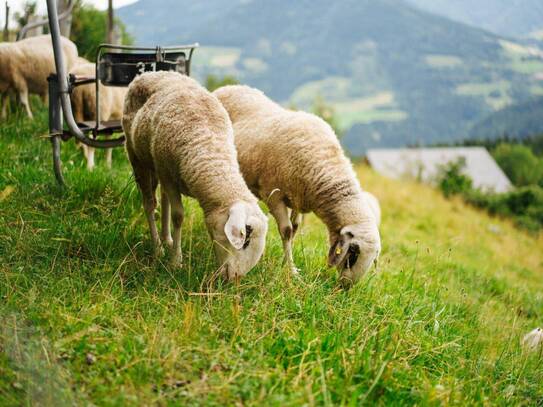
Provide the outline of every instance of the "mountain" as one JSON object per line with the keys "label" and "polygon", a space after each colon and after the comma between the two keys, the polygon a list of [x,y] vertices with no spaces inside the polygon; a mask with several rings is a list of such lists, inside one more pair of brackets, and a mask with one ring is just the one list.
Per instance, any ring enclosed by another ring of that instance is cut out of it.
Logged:
{"label": "mountain", "polygon": [[543,0],[453,0],[407,0],[412,4],[424,10],[447,17],[454,20],[485,29],[500,35],[515,37],[526,37],[538,33],[543,36]]}
{"label": "mountain", "polygon": [[494,113],[485,118],[472,127],[470,134],[471,138],[483,139],[495,137],[497,135],[506,135],[513,138],[523,138],[538,134],[543,134],[543,96],[521,103],[509,106]]}
{"label": "mountain", "polygon": [[239,80],[261,89],[274,99],[307,109],[318,94],[334,105],[341,125],[348,131],[342,142],[354,154],[361,154],[370,146],[394,146],[464,139],[473,125],[497,110],[511,104],[527,100],[543,89],[539,72],[543,72],[543,52],[534,47],[525,46],[479,29],[422,11],[400,0],[346,0],[334,2],[321,0],[209,0],[204,3],[184,0],[142,0],[119,10],[119,15],[140,44],[168,44],[199,41],[203,47],[195,53],[194,74],[201,78],[210,73],[235,75]]}

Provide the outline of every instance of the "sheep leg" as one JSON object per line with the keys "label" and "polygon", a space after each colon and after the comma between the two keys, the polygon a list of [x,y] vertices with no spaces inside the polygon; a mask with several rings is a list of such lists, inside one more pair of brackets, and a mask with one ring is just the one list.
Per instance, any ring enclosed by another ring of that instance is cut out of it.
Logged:
{"label": "sheep leg", "polygon": [[87,162],[87,170],[92,171],[95,165],[95,158],[94,160],[95,154],[95,149],[92,147],[82,144],[82,146],[83,152]]}
{"label": "sheep leg", "polygon": [[161,245],[154,216],[157,205],[156,194],[156,189],[158,185],[158,181],[155,175],[151,172],[143,170],[137,171],[135,166],[134,168],[136,181],[141,191],[144,209],[149,226],[154,253],[155,257],[161,255]]}
{"label": "sheep leg", "polygon": [[45,93],[41,95],[42,103],[43,101],[44,105],[48,106],[49,98],[48,92],[45,92]]}
{"label": "sheep leg", "polygon": [[22,89],[19,93],[19,97],[21,102],[24,106],[27,114],[30,119],[33,119],[33,115],[31,111],[28,96],[28,90],[26,89]]}
{"label": "sheep leg", "polygon": [[9,94],[10,93],[6,92],[2,95],[1,103],[2,102],[1,118],[4,119],[8,118],[7,117],[7,111],[9,103]]}
{"label": "sheep leg", "polygon": [[303,219],[303,215],[300,213],[294,210],[291,211],[290,219],[293,229],[292,238],[293,240],[297,232],[298,231]]}
{"label": "sheep leg", "polygon": [[283,250],[284,256],[283,261],[283,265],[287,265],[293,274],[298,274],[298,270],[294,263],[292,250],[293,228],[289,215],[288,208],[283,201],[276,195],[277,198],[271,199],[268,203],[269,208],[272,215],[276,220],[283,245]]}
{"label": "sheep leg", "polygon": [[170,219],[171,215],[170,206],[168,195],[165,191],[161,183],[161,236],[162,242],[171,248],[173,247],[173,242],[170,229]]}
{"label": "sheep leg", "polygon": [[112,167],[112,148],[109,148],[105,150],[106,156],[106,167],[109,169],[113,168]]}
{"label": "sheep leg", "polygon": [[171,207],[171,216],[173,227],[173,244],[170,263],[175,267],[181,267],[182,263],[181,236],[181,229],[184,218],[184,208],[182,203],[182,199],[180,194],[173,190],[168,190],[167,192]]}

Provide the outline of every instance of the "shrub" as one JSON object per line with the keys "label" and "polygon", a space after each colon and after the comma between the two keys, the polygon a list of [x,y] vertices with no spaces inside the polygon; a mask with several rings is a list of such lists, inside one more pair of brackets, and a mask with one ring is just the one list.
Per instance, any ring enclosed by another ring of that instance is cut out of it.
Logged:
{"label": "shrub", "polygon": [[206,77],[205,83],[205,87],[211,92],[223,86],[239,84],[238,80],[234,77],[230,75],[227,75],[221,78],[217,76],[211,74]]}
{"label": "shrub", "polygon": [[335,110],[333,106],[327,103],[321,95],[317,95],[315,98],[311,107],[311,112],[316,115],[320,117],[329,124],[336,134],[339,139],[344,135],[345,131],[341,127]]}
{"label": "shrub", "polygon": [[[79,55],[86,58],[91,61],[95,61],[97,49],[99,45],[106,42],[107,32],[107,12],[97,9],[93,6],[78,0],[75,5],[73,11],[72,24],[70,38],[78,47]],[[124,25],[117,17],[114,21],[115,26],[120,30],[121,36],[121,43],[125,45],[129,45],[133,43],[133,39],[128,33]]]}
{"label": "shrub", "polygon": [[536,185],[533,185],[519,188],[510,192],[499,194],[486,194],[477,190],[472,190],[463,194],[465,201],[477,207],[485,209],[491,214],[499,216],[512,218],[518,226],[533,231],[538,231],[543,225],[543,188]]}
{"label": "shrub", "polygon": [[467,192],[472,189],[472,182],[471,178],[463,173],[466,163],[463,157],[456,161],[452,161],[440,167],[438,178],[438,185],[440,189],[446,197]]}
{"label": "shrub", "polygon": [[519,144],[515,144],[501,143],[493,150],[492,154],[499,165],[515,186],[523,186],[539,184],[543,181],[543,160],[536,156],[529,147]]}
{"label": "shrub", "polygon": [[440,174],[438,180],[438,185],[444,196],[449,197],[455,195],[461,195],[466,202],[476,207],[487,210],[490,214],[502,217],[512,218],[518,226],[531,231],[538,232],[543,226],[543,188],[537,185],[524,186],[506,193],[487,193],[473,188],[471,179],[467,175],[463,174],[463,169],[465,165],[465,160],[459,160],[444,165],[440,170]]}

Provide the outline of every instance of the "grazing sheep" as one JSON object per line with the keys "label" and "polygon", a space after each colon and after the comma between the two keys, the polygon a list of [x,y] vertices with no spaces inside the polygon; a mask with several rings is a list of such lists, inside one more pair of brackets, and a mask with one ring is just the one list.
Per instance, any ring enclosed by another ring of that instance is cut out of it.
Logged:
{"label": "grazing sheep", "polygon": [[[52,73],[56,72],[53,50],[50,35],[42,35],[15,42],[0,43],[0,94],[6,95],[10,91],[17,93],[21,102],[25,107],[28,117],[33,118],[28,99],[28,94],[37,94],[46,102],[48,98],[48,86],[47,77]],[[62,37],[61,42],[64,54],[66,66],[69,71],[76,62],[77,58],[77,47],[67,38]],[[5,103],[2,109],[2,114],[5,115]]]}
{"label": "grazing sheep", "polygon": [[[86,121],[94,121],[96,117],[96,92],[95,83],[74,87],[71,96],[72,107],[75,120],[79,123]],[[127,92],[127,88],[121,87],[110,87],[99,84],[100,102],[100,121],[119,120],[122,118],[122,113],[124,98]],[[79,57],[78,64],[69,72],[77,77],[95,77],[95,64],[88,61],[83,58]],[[87,168],[91,171],[94,167],[94,148],[81,144],[87,163]],[[112,149],[106,149],[106,166],[111,169],[112,157]]]}
{"label": "grazing sheep", "polygon": [[[151,72],[143,74],[134,80],[129,87],[124,106],[123,125],[127,140],[126,147],[136,180],[142,193],[143,203],[155,249],[161,248],[153,213],[156,207],[155,191],[159,182],[161,186],[162,214],[161,240],[172,246],[172,264],[180,264],[182,259],[180,243],[183,216],[182,194],[196,198],[203,210],[206,224],[214,245],[214,250],[222,272],[230,279],[245,275],[258,261],[263,253],[268,220],[259,207],[257,200],[248,189],[239,170],[231,125],[228,115],[217,99],[191,78],[172,72]],[[173,227],[173,242],[170,235],[169,222],[170,208]]]}
{"label": "grazing sheep", "polygon": [[298,228],[302,213],[313,212],[324,222],[328,229],[330,247],[328,262],[330,266],[336,266],[341,273],[341,281],[347,285],[359,280],[377,258],[381,248],[377,220],[371,202],[361,189],[350,162],[346,157],[331,127],[321,119],[311,114],[286,110],[266,97],[261,91],[245,86],[224,86],[214,92],[229,114],[233,124],[235,140],[241,170],[249,188],[267,204],[277,223],[283,242],[285,261],[293,272],[297,273],[292,256],[292,240]]}

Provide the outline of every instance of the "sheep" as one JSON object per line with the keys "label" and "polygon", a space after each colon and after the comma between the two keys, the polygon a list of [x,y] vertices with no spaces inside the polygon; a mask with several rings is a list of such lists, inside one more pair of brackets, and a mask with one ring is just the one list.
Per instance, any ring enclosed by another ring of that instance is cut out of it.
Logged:
{"label": "sheep", "polygon": [[292,257],[292,242],[300,223],[302,213],[313,212],[327,225],[330,246],[328,261],[329,266],[335,266],[341,274],[340,281],[347,288],[360,279],[377,259],[381,249],[376,212],[370,208],[374,205],[362,191],[351,164],[342,149],[334,132],[326,122],[312,114],[287,110],[275,103],[259,90],[241,85],[218,88],[214,93],[228,112],[234,127],[234,135],[241,171],[251,191],[266,203],[277,224],[283,243],[284,261],[294,274],[298,272]]}
{"label": "sheep", "polygon": [[[74,87],[71,96],[72,109],[76,122],[80,123],[84,121],[94,121],[96,117],[96,92],[95,83]],[[111,120],[120,120],[122,117],[122,112],[124,100],[127,90],[125,87],[110,87],[99,84],[100,104],[100,120],[106,121]],[[79,57],[78,64],[69,72],[77,77],[95,77],[95,64],[90,62],[83,58]],[[94,167],[94,148],[81,144],[87,163],[87,169],[92,170]],[[112,159],[112,149],[106,149],[106,166],[111,169]]]}
{"label": "sheep", "polygon": [[[133,168],[135,179],[142,194],[144,210],[148,221],[155,254],[160,253],[161,241],[172,248],[170,263],[177,267],[183,263],[180,244],[182,224],[184,213],[181,196],[186,195],[195,198],[203,209],[206,226],[213,241],[215,254],[219,264],[219,271],[230,280],[243,276],[255,265],[263,254],[268,220],[258,205],[258,200],[249,190],[241,174],[237,160],[231,123],[226,112],[217,99],[191,78],[174,72],[147,72],[136,78],[129,87],[125,101],[122,122],[126,137],[126,149]],[[161,239],[159,238],[153,214],[156,207],[155,191],[159,183],[161,187],[162,215]],[[169,222],[170,210],[173,227],[173,240],[170,234]]]}
{"label": "sheep", "polygon": [[[0,43],[0,94],[4,95],[2,114],[5,118],[6,111],[7,93],[15,92],[24,106],[28,117],[33,118],[28,99],[28,94],[38,94],[46,103],[48,99],[48,84],[47,79],[50,74],[56,72],[53,50],[50,35],[41,35],[16,42],[8,43]],[[76,45],[66,38],[62,37],[61,42],[67,69],[71,69],[76,62],[78,55]]]}

